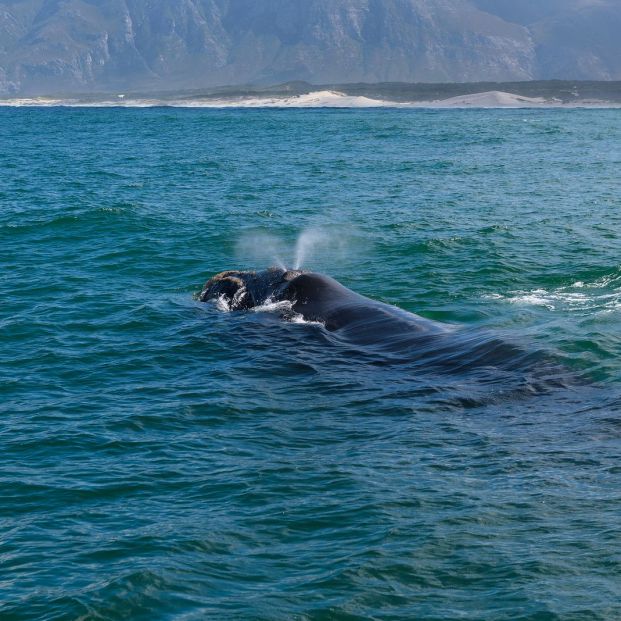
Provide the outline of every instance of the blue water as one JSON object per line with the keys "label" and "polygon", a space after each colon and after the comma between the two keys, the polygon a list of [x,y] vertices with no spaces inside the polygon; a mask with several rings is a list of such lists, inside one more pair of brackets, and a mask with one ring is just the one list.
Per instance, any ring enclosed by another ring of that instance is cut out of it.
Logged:
{"label": "blue water", "polygon": [[[614,110],[505,111],[74,109],[0,109],[0,618],[4,620],[118,619],[387,620],[618,620],[621,616],[621,112]],[[301,267],[326,272],[360,293],[467,331],[488,334],[551,361],[553,380],[540,385],[537,368],[434,371],[359,348],[314,324],[285,322],[274,312],[228,313],[194,298],[210,275],[228,268],[263,268],[279,259],[291,268],[301,232],[308,242]]]}

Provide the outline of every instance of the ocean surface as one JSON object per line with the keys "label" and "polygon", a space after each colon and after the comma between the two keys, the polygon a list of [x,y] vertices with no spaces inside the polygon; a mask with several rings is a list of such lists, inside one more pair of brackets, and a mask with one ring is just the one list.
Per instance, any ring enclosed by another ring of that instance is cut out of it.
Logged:
{"label": "ocean surface", "polygon": [[[4,620],[320,620],[619,621],[621,614],[621,110],[271,110],[2,108],[0,114],[0,619]],[[348,342],[319,324],[284,321],[276,312],[229,312],[195,298],[210,275],[229,268],[262,268],[279,263],[327,273],[359,293],[449,325],[466,338],[496,339],[527,353],[511,370],[486,359],[475,368],[456,351],[446,368],[421,365],[414,352],[396,357]]]}

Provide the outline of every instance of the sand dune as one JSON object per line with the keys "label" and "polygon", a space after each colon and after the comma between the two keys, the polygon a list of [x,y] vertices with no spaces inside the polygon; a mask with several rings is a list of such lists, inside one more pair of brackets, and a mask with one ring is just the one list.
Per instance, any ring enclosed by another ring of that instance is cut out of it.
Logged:
{"label": "sand dune", "polygon": [[454,97],[442,100],[409,102],[397,102],[360,96],[355,96],[331,90],[323,90],[300,95],[280,97],[196,98],[183,99],[127,98],[123,95],[98,101],[90,100],[48,98],[38,97],[0,100],[0,106],[57,106],[80,107],[154,107],[159,106],[205,108],[375,108],[380,107],[403,108],[437,108],[441,109],[462,108],[576,108],[580,107],[599,108],[620,108],[621,104],[602,101],[586,100],[566,104],[556,99],[533,98],[500,91],[491,91]]}
{"label": "sand dune", "polygon": [[397,102],[360,96],[352,96],[335,91],[323,90],[297,96],[265,98],[249,98],[233,100],[216,100],[195,102],[196,106],[217,107],[237,106],[242,107],[293,107],[297,108],[318,107],[351,108],[387,107],[412,108],[417,107],[430,108],[460,108],[469,107],[482,108],[558,106],[561,102],[548,102],[542,98],[531,98],[498,91],[493,91],[451,98],[443,100],[420,102]]}
{"label": "sand dune", "polygon": [[[324,90],[290,97],[258,98],[251,98],[226,101],[226,105],[236,105],[240,107],[297,107],[301,108],[312,107],[361,108],[395,106],[393,102],[368,98],[363,96],[352,96],[335,91]],[[219,106],[227,100],[214,100],[210,102],[201,102],[200,105],[213,106]]]}
{"label": "sand dune", "polygon": [[554,105],[557,106],[562,102],[556,101],[548,101],[543,98],[533,98],[500,91],[490,91],[486,92],[454,97],[448,99],[431,102],[431,106],[451,108],[458,107],[494,108],[507,107],[537,107]]}

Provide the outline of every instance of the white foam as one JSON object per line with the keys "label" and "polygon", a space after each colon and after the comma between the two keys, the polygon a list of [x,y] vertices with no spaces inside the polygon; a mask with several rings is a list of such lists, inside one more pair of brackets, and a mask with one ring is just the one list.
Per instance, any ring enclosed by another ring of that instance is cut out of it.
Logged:
{"label": "white foam", "polygon": [[295,324],[318,325],[324,326],[322,322],[307,320],[304,318],[302,314],[298,313],[293,310],[293,302],[289,300],[275,301],[275,302],[268,298],[262,305],[254,307],[252,310],[257,313],[273,313],[277,314],[287,321]]}
{"label": "white foam", "polygon": [[292,304],[290,300],[277,301],[275,302],[270,299],[268,299],[261,305],[252,308],[253,312],[283,313],[293,312],[292,308]]}
{"label": "white foam", "polygon": [[621,310],[621,289],[619,276],[609,276],[590,282],[577,281],[570,286],[562,287],[550,290],[540,288],[529,291],[513,291],[505,295],[499,294],[493,294],[485,296],[489,299],[503,300],[512,304],[543,307],[550,311],[561,311],[585,314],[609,313]]}
{"label": "white foam", "polygon": [[215,302],[216,308],[221,311],[224,312],[230,312],[231,308],[230,304],[227,300],[225,295],[224,294],[220,296],[215,300]]}

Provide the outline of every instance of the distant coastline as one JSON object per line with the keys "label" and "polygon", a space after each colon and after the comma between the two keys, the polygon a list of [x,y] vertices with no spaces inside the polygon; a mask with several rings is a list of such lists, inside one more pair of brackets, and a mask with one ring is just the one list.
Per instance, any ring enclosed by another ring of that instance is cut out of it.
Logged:
{"label": "distant coastline", "polygon": [[226,87],[197,91],[131,93],[70,94],[35,97],[17,97],[0,99],[0,106],[135,107],[248,108],[370,108],[378,107],[419,108],[621,108],[621,82],[539,81],[531,82],[442,84],[416,84],[396,83],[313,85],[302,82],[292,82],[269,87]]}

